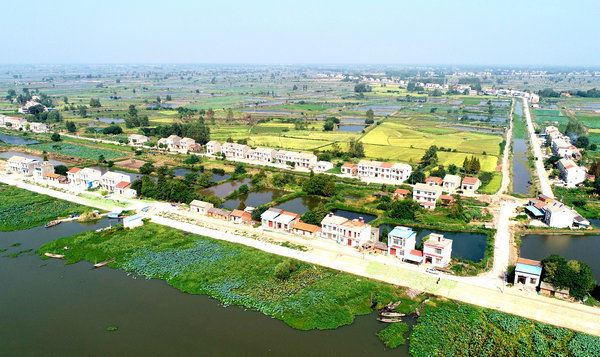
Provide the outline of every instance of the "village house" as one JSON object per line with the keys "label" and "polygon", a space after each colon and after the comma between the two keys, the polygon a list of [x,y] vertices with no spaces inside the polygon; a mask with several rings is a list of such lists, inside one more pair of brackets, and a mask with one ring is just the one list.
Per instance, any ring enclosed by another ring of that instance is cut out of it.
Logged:
{"label": "village house", "polygon": [[9,129],[14,130],[23,130],[25,129],[27,124],[28,124],[27,120],[21,118],[5,116],[0,116],[0,125]]}
{"label": "village house", "polygon": [[227,159],[235,159],[240,160],[246,158],[246,153],[250,150],[249,146],[242,144],[226,142],[221,147],[221,152],[225,155]]}
{"label": "village house", "polygon": [[128,137],[128,139],[129,145],[136,146],[140,146],[148,142],[149,142],[149,138],[146,136],[138,134],[130,134]]}
{"label": "village house", "polygon": [[461,184],[461,180],[460,176],[448,174],[446,174],[443,179],[443,183],[442,186],[445,191],[449,192],[453,192],[458,189],[459,189]]}
{"label": "village house", "polygon": [[185,152],[189,151],[193,151],[195,150],[191,150],[196,146],[196,143],[194,139],[185,137],[181,139],[179,144],[179,148],[185,151]]}
{"label": "village house", "polygon": [[317,161],[317,157],[313,154],[309,153],[298,152],[283,150],[278,150],[275,157],[276,163],[283,165],[288,165],[292,164],[294,167],[307,168],[312,168],[316,165]]}
{"label": "village house", "polygon": [[79,177],[79,181],[81,185],[82,185],[86,188],[95,188],[99,186],[102,175],[101,171],[97,169],[91,168],[84,168],[77,173]]}
{"label": "village house", "polygon": [[64,176],[58,174],[52,173],[46,173],[44,177],[44,179],[50,182],[58,184],[63,184],[67,182],[67,178]]}
{"label": "village house", "polygon": [[567,187],[571,188],[575,187],[585,181],[587,173],[585,168],[579,166],[572,160],[563,158],[558,161],[557,166],[560,173],[560,177],[565,183]]}
{"label": "village house", "polygon": [[410,191],[407,189],[403,189],[399,188],[394,191],[393,198],[397,200],[404,199],[410,194]]}
{"label": "village house", "polygon": [[408,227],[396,226],[393,230],[388,233],[387,245],[388,247],[388,254],[392,256],[396,257],[400,259],[404,259],[411,251],[415,249],[416,239],[417,233]]}
{"label": "village house", "polygon": [[224,220],[229,221],[230,211],[223,209],[216,208],[212,207],[214,208],[209,208],[207,212],[207,216],[210,217]]}
{"label": "village house", "polygon": [[372,231],[370,225],[365,223],[362,218],[351,220],[329,213],[321,222],[322,229],[321,232],[321,237],[332,239],[341,244],[355,247],[360,246],[371,240],[371,235]]}
{"label": "village house", "polygon": [[454,204],[455,200],[455,199],[453,196],[449,195],[441,195],[440,198],[439,198],[443,205],[450,206]]}
{"label": "village house", "polygon": [[215,141],[209,141],[206,145],[206,153],[210,155],[216,155],[221,153],[221,146],[219,142]]}
{"label": "village house", "polygon": [[275,157],[278,150],[267,148],[262,147],[258,147],[255,149],[251,149],[246,152],[246,159],[254,161],[269,163],[273,163],[275,161]]}
{"label": "village house", "polygon": [[313,238],[317,237],[320,233],[321,229],[319,226],[310,224],[301,221],[297,221],[294,225],[291,232],[299,236]]}
{"label": "village house", "polygon": [[540,294],[547,296],[551,296],[556,297],[560,299],[569,299],[570,295],[570,289],[560,289],[556,287],[552,284],[542,281],[540,285]]}
{"label": "village house", "polygon": [[443,183],[443,179],[439,177],[431,176],[430,176],[426,178],[425,183],[430,186],[439,186],[441,187]]}
{"label": "village house", "polygon": [[236,209],[231,212],[230,217],[230,221],[237,224],[251,224],[252,222],[252,218],[251,213],[242,210]]}
{"label": "village house", "polygon": [[572,226],[575,217],[575,213],[572,208],[569,207],[560,202],[553,202],[546,205],[543,210],[545,215],[544,222],[549,226],[555,228],[567,228]]}
{"label": "village house", "polygon": [[525,286],[527,288],[531,288],[536,289],[540,282],[542,271],[542,265],[540,261],[533,260],[522,258],[518,258],[515,270],[514,285],[520,284]]}
{"label": "village house", "polygon": [[344,163],[341,167],[341,172],[342,174],[351,175],[353,176],[357,175],[357,166],[359,165],[348,163]]}
{"label": "village house", "polygon": [[444,236],[440,234],[431,233],[428,239],[424,241],[423,246],[423,255],[425,263],[429,263],[436,267],[445,267],[451,262],[452,243],[451,239],[444,238]]}
{"label": "village house", "polygon": [[552,140],[551,148],[554,155],[559,156],[565,158],[569,158],[574,156],[574,154],[578,149],[574,146],[563,137],[560,137]]}
{"label": "village house", "polygon": [[408,164],[384,162],[364,160],[361,160],[357,166],[357,176],[362,179],[373,179],[384,182],[384,181],[393,184],[402,184],[409,177],[412,172],[412,167]]}
{"label": "village house", "polygon": [[39,100],[39,97],[36,96],[31,98],[33,99],[28,101],[25,104],[18,109],[19,113],[24,114],[29,114],[30,112],[30,108],[37,106],[38,106],[42,107],[42,111],[48,111],[47,107],[46,107],[39,102],[35,100],[34,99],[34,98]]}
{"label": "village house", "polygon": [[131,183],[128,181],[122,181],[118,183],[117,183],[114,188],[114,193],[121,196],[126,197],[132,198],[136,196],[137,195],[137,191],[131,188]]}
{"label": "village house", "polygon": [[76,186],[80,185],[81,183],[79,172],[82,170],[76,167],[74,167],[67,171],[67,178],[69,182],[69,184]]}
{"label": "village house", "polygon": [[274,208],[270,208],[261,214],[261,224],[264,229],[274,229],[279,230],[290,231],[293,227],[300,217],[298,214],[293,213]]}
{"label": "village house", "polygon": [[129,216],[124,218],[123,221],[123,227],[126,228],[132,229],[143,225],[143,221],[141,216],[136,214],[136,215]]}
{"label": "village house", "polygon": [[211,203],[198,200],[193,200],[190,204],[190,211],[198,213],[202,215],[207,215],[209,210],[215,207],[212,203]]}
{"label": "village house", "polygon": [[26,159],[25,158],[20,156],[12,156],[7,160],[6,169],[6,170],[11,172],[20,173],[21,171],[21,162]]}
{"label": "village house", "polygon": [[321,237],[334,240],[338,239],[339,232],[339,228],[347,219],[343,217],[337,216],[330,212],[327,216],[325,216],[321,222]]}
{"label": "village house", "polygon": [[463,178],[461,188],[464,191],[469,191],[474,192],[481,186],[481,182],[478,178],[470,177],[467,176]]}
{"label": "village house", "polygon": [[50,128],[45,123],[35,122],[29,122],[29,130],[35,133],[48,133],[50,132]]}
{"label": "village house", "polygon": [[115,172],[108,171],[100,177],[100,185],[102,189],[110,192],[114,192],[117,184],[123,181],[128,182],[131,180],[128,175]]}
{"label": "village house", "polygon": [[334,168],[334,164],[328,161],[318,161],[315,166],[314,169],[315,172],[320,173],[326,172]]}
{"label": "village house", "polygon": [[8,159],[6,167],[8,171],[14,172],[26,176],[31,176],[34,174],[35,168],[41,164],[39,160],[27,158],[19,156],[13,156]]}
{"label": "village house", "polygon": [[413,200],[417,201],[423,208],[431,210],[435,209],[437,199],[441,196],[442,192],[442,188],[438,186],[430,186],[426,184],[422,183],[416,183],[413,189]]}
{"label": "village house", "polygon": [[34,166],[33,172],[33,177],[39,180],[45,179],[46,175],[50,173],[54,174],[54,165],[47,161],[46,161]]}
{"label": "village house", "polygon": [[166,138],[162,138],[158,140],[158,147],[167,148],[165,149],[174,150],[179,149],[181,141],[181,137],[180,137],[176,135],[170,135],[170,136]]}

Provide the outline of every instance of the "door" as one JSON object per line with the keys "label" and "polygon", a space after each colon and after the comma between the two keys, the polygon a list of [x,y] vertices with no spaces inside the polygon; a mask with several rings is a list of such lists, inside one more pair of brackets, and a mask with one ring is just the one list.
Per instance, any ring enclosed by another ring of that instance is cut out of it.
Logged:
{"label": "door", "polygon": [[390,250],[390,254],[394,256],[396,256],[396,250],[395,248],[391,248]]}
{"label": "door", "polygon": [[349,246],[353,245],[352,244],[352,240],[350,239],[348,239],[347,244]]}
{"label": "door", "polygon": [[269,220],[268,225],[271,229],[273,227],[273,223],[274,222],[270,221]]}

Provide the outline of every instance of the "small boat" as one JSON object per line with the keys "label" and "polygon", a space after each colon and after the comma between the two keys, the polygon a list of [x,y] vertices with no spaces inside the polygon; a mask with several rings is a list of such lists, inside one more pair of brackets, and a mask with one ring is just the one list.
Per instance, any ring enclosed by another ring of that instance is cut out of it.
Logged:
{"label": "small boat", "polygon": [[64,259],[65,256],[64,255],[49,253],[47,252],[43,254],[47,257],[59,259]]}
{"label": "small boat", "polygon": [[115,212],[111,212],[107,214],[107,217],[113,219],[118,219],[120,214]]}
{"label": "small boat", "polygon": [[382,317],[392,318],[403,317],[406,315],[403,313],[393,312],[383,311],[378,314]]}
{"label": "small boat", "polygon": [[50,222],[49,222],[45,224],[45,228],[48,228],[53,227],[61,223],[61,221],[59,220],[55,220]]}
{"label": "small boat", "polygon": [[384,323],[395,323],[403,321],[399,318],[390,318],[378,317],[377,320]]}
{"label": "small boat", "polygon": [[106,260],[106,261],[94,264],[94,269],[102,267],[110,263],[111,262],[115,261],[116,258],[112,258],[108,260]]}
{"label": "small boat", "polygon": [[401,300],[394,303],[392,302],[388,303],[385,307],[386,310],[392,311],[398,307],[402,302]]}
{"label": "small boat", "polygon": [[107,230],[108,230],[112,228],[112,226],[107,226],[109,227],[99,228],[94,231],[97,233]]}

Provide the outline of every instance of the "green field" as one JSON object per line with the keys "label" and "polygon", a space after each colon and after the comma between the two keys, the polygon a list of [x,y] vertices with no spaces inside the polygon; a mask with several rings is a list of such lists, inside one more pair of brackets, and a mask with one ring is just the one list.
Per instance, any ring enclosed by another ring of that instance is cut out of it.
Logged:
{"label": "green field", "polygon": [[79,214],[90,209],[87,207],[74,203],[57,199],[52,197],[35,193],[12,186],[4,185],[0,185],[0,231],[11,231],[31,228],[42,225],[59,217],[66,217],[72,214]]}
{"label": "green field", "polygon": [[64,142],[50,142],[48,143],[42,143],[30,145],[27,147],[30,148],[63,155],[77,157],[90,160],[97,160],[100,155],[102,155],[108,160],[122,158],[129,155],[129,154],[119,151],[98,147],[87,146]]}

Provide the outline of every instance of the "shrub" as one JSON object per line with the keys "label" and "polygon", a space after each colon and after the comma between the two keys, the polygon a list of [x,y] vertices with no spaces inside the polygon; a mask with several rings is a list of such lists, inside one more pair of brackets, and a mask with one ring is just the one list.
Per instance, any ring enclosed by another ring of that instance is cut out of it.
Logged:
{"label": "shrub", "polygon": [[287,280],[291,275],[297,268],[295,261],[291,259],[287,259],[283,261],[276,265],[275,270],[275,275],[278,279],[283,280]]}

